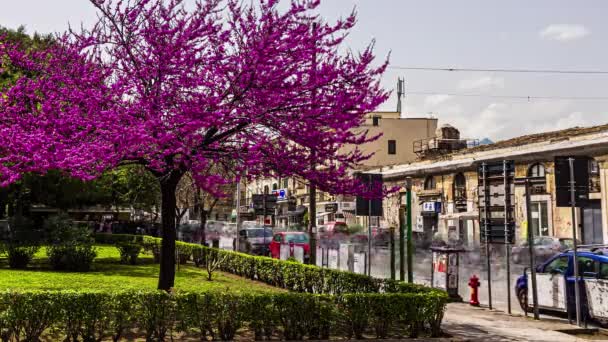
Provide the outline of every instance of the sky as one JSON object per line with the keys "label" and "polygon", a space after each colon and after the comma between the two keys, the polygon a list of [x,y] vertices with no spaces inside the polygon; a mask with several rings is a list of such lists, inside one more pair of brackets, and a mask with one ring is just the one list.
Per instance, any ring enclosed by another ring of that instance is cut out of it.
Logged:
{"label": "sky", "polygon": [[[396,67],[493,69],[592,70],[608,71],[608,23],[604,22],[608,9],[608,1],[515,0],[503,1],[465,0],[455,1],[423,0],[323,0],[318,14],[330,21],[346,16],[355,8],[358,14],[358,23],[346,42],[349,48],[360,51],[374,39],[379,62],[390,54],[390,66],[382,80],[383,87],[395,90],[398,76],[405,78],[404,117],[436,117],[440,124],[450,124],[458,128],[464,138],[489,138],[495,141],[526,134],[562,129],[575,126],[587,126],[608,123],[608,74],[557,74],[403,70]],[[64,31],[69,26],[91,25],[95,20],[95,11],[87,0],[0,0],[0,25],[11,28],[24,25],[29,33],[38,32],[46,33]],[[396,93],[379,109],[396,110]],[[531,98],[514,99],[501,96],[520,96]],[[575,99],[581,97],[598,97],[607,99]]]}

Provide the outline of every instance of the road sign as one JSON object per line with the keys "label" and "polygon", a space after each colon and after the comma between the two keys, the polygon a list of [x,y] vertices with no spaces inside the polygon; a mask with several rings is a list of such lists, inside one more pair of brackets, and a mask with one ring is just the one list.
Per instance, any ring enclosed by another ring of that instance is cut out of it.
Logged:
{"label": "road sign", "polygon": [[478,167],[479,185],[478,195],[481,232],[480,237],[482,243],[503,244],[508,243],[513,245],[515,237],[514,205],[513,207],[515,165],[513,161],[502,161],[491,163],[484,163]]}
{"label": "road sign", "polygon": [[259,194],[253,194],[252,199],[253,206],[256,215],[262,215],[273,214],[273,212],[276,207],[277,197],[273,194],[265,194],[267,195]]}
{"label": "road sign", "polygon": [[[555,174],[556,196],[556,207],[571,207],[570,176],[569,157],[555,157]],[[575,194],[575,207],[583,207],[588,204],[589,196],[589,159],[585,157],[575,157],[573,164],[574,168]]]}
{"label": "road sign", "polygon": [[[370,200],[361,196],[356,196],[356,216],[383,216],[382,202],[382,198]],[[377,183],[382,184],[383,181],[382,174],[357,174],[356,176],[362,183],[367,184],[371,187],[372,184]]]}

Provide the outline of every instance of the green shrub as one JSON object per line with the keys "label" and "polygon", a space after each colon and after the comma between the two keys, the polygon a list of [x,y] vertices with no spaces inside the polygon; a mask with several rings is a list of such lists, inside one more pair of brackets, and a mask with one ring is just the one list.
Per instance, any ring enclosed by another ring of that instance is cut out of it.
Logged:
{"label": "green shrub", "polygon": [[137,243],[142,244],[144,236],[142,235],[119,234],[105,233],[95,233],[93,237],[96,244],[116,245],[120,243]]}
{"label": "green shrub", "polygon": [[339,296],[287,292],[259,294],[211,292],[203,293],[169,293],[158,291],[113,293],[92,291],[85,292],[73,291],[39,291],[18,293],[9,291],[0,293],[0,338],[5,340],[38,341],[45,332],[61,332],[65,341],[97,341],[111,337],[114,342],[123,338],[126,331],[141,332],[142,336],[129,336],[135,340],[144,337],[148,341],[163,341],[169,339],[174,331],[184,331],[203,340],[233,340],[242,327],[249,327],[254,333],[256,340],[275,338],[277,334],[286,340],[309,339],[328,339],[331,335],[339,338],[362,337],[375,333],[378,338],[397,337],[407,328],[411,337],[424,333],[435,336],[434,326],[437,315],[441,315],[448,295],[443,298],[440,293],[403,293],[385,294],[373,293],[347,294]]}
{"label": "green shrub", "polygon": [[51,292],[32,292],[26,293],[4,292],[1,301],[7,304],[7,309],[4,315],[6,323],[14,340],[21,341],[38,341],[46,329],[50,328],[54,324],[60,319],[58,309],[61,304],[60,298],[63,294]]}
{"label": "green shrub", "polygon": [[31,261],[36,252],[39,250],[39,246],[30,246],[8,245],[7,252],[9,267],[15,269],[22,269],[26,268]]}
{"label": "green shrub", "polygon": [[93,342],[100,341],[108,335],[109,321],[107,313],[109,309],[109,302],[111,297],[103,293],[88,293],[72,292],[66,291],[61,294],[60,315],[63,329],[68,340],[75,341]]}
{"label": "green shrub", "polygon": [[188,293],[177,297],[178,309],[179,330],[186,332],[198,332],[201,341],[207,340],[208,335],[213,340],[215,340],[214,322],[211,308],[212,304],[211,296],[198,293]]}
{"label": "green shrub", "polygon": [[[410,336],[415,337],[422,333],[432,336],[440,336],[440,327],[448,299],[447,292],[420,285],[385,279],[378,279],[363,275],[235,252],[216,249],[177,241],[176,246],[178,253],[192,253],[195,265],[204,267],[206,260],[223,259],[219,267],[223,271],[292,291],[284,294],[251,295],[246,298],[239,294],[233,297],[223,294],[225,303],[220,303],[216,294],[178,294],[173,297],[177,304],[177,327],[184,331],[197,331],[203,340],[207,337],[225,339],[231,338],[241,326],[246,325],[253,329],[256,340],[269,338],[279,330],[286,339],[304,338],[315,339],[327,339],[331,335],[346,337],[361,337],[365,334],[375,334],[377,338],[401,335],[405,329]],[[140,239],[142,247],[149,251],[160,251],[162,239],[146,236]],[[233,315],[225,315],[230,309]]]}
{"label": "green shrub", "polygon": [[348,230],[349,234],[356,234],[364,232],[365,228],[361,225],[359,224],[356,224],[348,226]]}
{"label": "green shrub", "polygon": [[162,291],[144,293],[139,296],[138,321],[141,329],[145,331],[146,341],[164,341],[167,334],[173,327],[175,323],[177,311],[177,302],[172,294]]}
{"label": "green shrub", "polygon": [[246,318],[248,298],[250,298],[248,295],[240,294],[218,293],[210,297],[210,305],[208,309],[212,311],[214,325],[217,330],[218,336],[222,341],[232,341],[236,333],[242,326]]}
{"label": "green shrub", "polygon": [[64,244],[60,245],[47,246],[47,255],[54,270],[63,270],[79,272],[86,272],[90,270],[91,265],[97,254],[95,248],[91,245],[73,245]]}
{"label": "green shrub", "polygon": [[88,227],[83,225],[77,225],[64,213],[59,215],[50,217],[45,223],[45,228],[49,233],[49,245],[47,248],[47,255],[52,266],[56,270],[63,270],[85,272],[89,270],[93,260],[96,256],[96,252],[93,246],[94,240]]}
{"label": "green shrub", "polygon": [[121,263],[126,264],[137,265],[137,259],[142,249],[141,243],[129,242],[119,242],[116,246],[120,254]]}

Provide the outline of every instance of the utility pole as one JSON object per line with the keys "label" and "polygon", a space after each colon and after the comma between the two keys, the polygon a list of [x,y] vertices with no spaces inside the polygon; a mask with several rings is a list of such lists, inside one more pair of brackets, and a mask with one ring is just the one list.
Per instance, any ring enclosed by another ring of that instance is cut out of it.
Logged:
{"label": "utility pole", "polygon": [[395,280],[396,279],[395,260],[395,229],[394,225],[391,225],[390,230],[390,256],[391,280]]}
{"label": "utility pole", "polygon": [[490,243],[490,238],[491,238],[489,229],[490,211],[490,198],[489,188],[487,184],[487,164],[482,162],[482,168],[484,199],[484,230],[485,244],[486,262],[486,266],[488,286],[488,297],[489,309],[492,310],[492,282],[491,278]]}
{"label": "utility pole", "polygon": [[509,207],[511,204],[511,199],[510,188],[508,183],[509,171],[507,168],[507,161],[503,159],[503,177],[505,202],[504,203],[504,222],[505,246],[506,264],[507,296],[507,310],[508,314],[512,314],[511,305],[511,284],[510,255],[510,248],[511,250],[510,241],[509,216]]}
{"label": "utility pole", "polygon": [[[316,187],[311,181],[309,184],[309,224],[308,231],[310,239],[310,254],[309,263],[316,266],[316,255],[317,251],[316,236],[317,231],[316,222]],[[312,56],[311,78],[313,86],[314,86],[316,78],[317,54],[316,43],[315,44]],[[315,89],[311,89],[311,108],[316,108],[316,93]],[[314,22],[312,24],[312,31],[313,37],[316,37],[318,23]],[[315,167],[314,162],[314,151],[311,150],[311,166],[313,172]]]}
{"label": "utility pole", "polygon": [[532,291],[533,302],[534,318],[535,320],[539,320],[538,295],[537,289],[536,274],[536,267],[535,256],[533,246],[534,234],[531,223],[532,221],[530,193],[530,181],[528,177],[525,180],[526,204],[527,223],[528,237],[528,245],[531,275]]}
{"label": "utility pole", "polygon": [[[400,281],[405,281],[405,266],[406,262],[405,253],[405,207],[407,204],[403,202],[403,195],[400,193],[401,200],[402,202],[399,209],[399,246],[400,246],[399,250],[400,254],[399,253],[400,259]],[[407,194],[404,195],[407,196]]]}
{"label": "utility pole", "polygon": [[570,189],[571,211],[572,219],[573,241],[573,260],[575,283],[574,282],[575,290],[575,304],[576,320],[577,326],[581,326],[581,319],[580,296],[580,284],[578,264],[577,255],[578,244],[577,239],[577,232],[576,207],[576,195],[574,165],[574,158],[568,158],[569,165],[570,169]]}
{"label": "utility pole", "polygon": [[[371,264],[372,244],[372,237],[371,218],[372,206],[372,202],[371,198],[368,198],[368,220],[367,218],[368,224],[368,244],[367,267],[367,275],[371,277],[371,270],[372,262]],[[372,175],[368,173],[368,190],[371,190],[372,186]]]}
{"label": "utility pole", "polygon": [[241,179],[240,176],[237,180],[236,191],[237,192],[236,197],[236,230],[235,245],[235,249],[238,253],[239,249],[239,236],[241,225],[240,212],[241,198],[241,194],[240,187]]}
{"label": "utility pole", "polygon": [[406,218],[407,228],[407,262],[408,282],[413,284],[413,250],[412,223],[412,209],[411,211],[412,203],[412,187],[411,180],[409,177],[406,181],[406,208],[405,208],[407,216]]}

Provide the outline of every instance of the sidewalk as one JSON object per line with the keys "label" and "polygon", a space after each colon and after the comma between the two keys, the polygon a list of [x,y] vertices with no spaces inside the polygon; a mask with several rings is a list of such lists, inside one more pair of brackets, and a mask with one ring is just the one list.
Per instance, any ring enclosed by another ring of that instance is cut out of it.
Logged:
{"label": "sidewalk", "polygon": [[[455,341],[542,341],[558,342],[589,341],[584,338],[560,332],[556,330],[576,330],[576,326],[568,324],[568,320],[547,316],[541,316],[541,321],[535,321],[531,316],[527,317],[517,314],[511,316],[503,312],[491,310],[484,308],[476,308],[464,303],[449,303],[442,326],[444,332],[452,336]],[[588,336],[592,341],[605,340],[595,336]]]}

